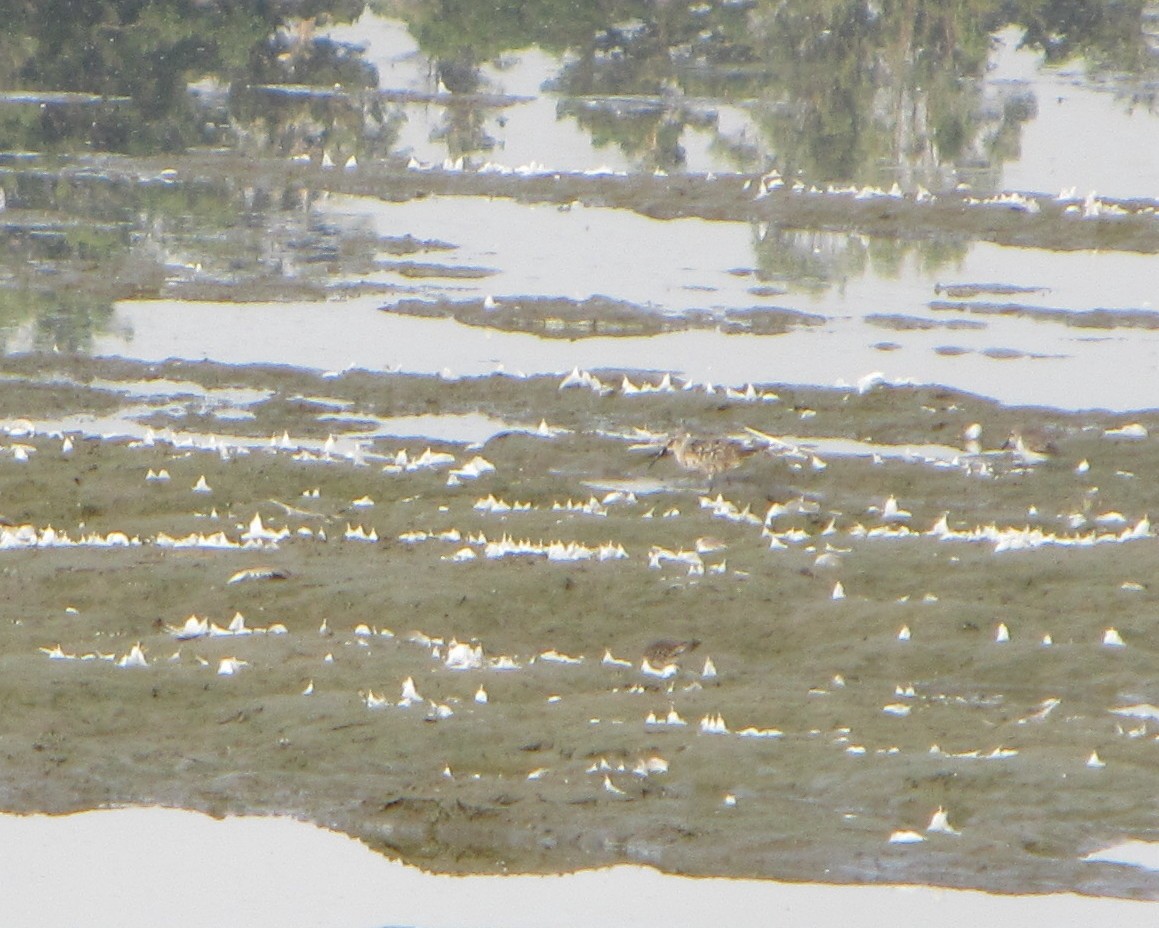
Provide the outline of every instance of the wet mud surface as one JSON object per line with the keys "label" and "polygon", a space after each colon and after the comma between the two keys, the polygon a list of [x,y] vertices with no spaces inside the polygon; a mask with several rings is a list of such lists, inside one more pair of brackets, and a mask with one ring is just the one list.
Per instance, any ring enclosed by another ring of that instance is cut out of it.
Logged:
{"label": "wet mud surface", "polygon": [[1147,409],[1157,318],[1147,284],[1159,241],[1154,175],[1154,11],[1118,6],[1094,23],[1055,22],[1034,3],[866,11],[791,3],[643,4],[543,17],[512,3],[481,30],[472,10],[379,0],[371,10],[272,4],[239,19],[123,8],[54,29],[18,10],[0,80],[8,142],[0,157],[0,731],[0,810],[61,812],[153,803],[211,813],[286,813],[355,835],[377,850],[431,870],[461,873],[552,872],[627,861],[685,874],[1159,897],[1153,873],[1081,858],[1123,838],[1155,839],[1159,698],[1155,681],[1157,412],[1059,411],[1016,404]]}
{"label": "wet mud surface", "polygon": [[556,298],[515,297],[497,301],[401,300],[383,310],[402,314],[429,318],[446,317],[468,325],[513,332],[530,332],[542,337],[573,339],[594,336],[646,336],[693,329],[718,330],[727,334],[781,335],[796,326],[821,326],[826,317],[795,310],[770,306],[712,312],[705,310],[663,315],[631,303],[595,297],[580,301]]}
{"label": "wet mud surface", "polygon": [[1013,303],[998,303],[967,301],[956,302],[944,301],[934,301],[929,304],[930,309],[936,312],[961,312],[986,316],[1022,317],[1027,319],[1051,321],[1078,328],[1105,329],[1129,328],[1148,329],[1159,329],[1159,313],[1145,309],[1129,310],[1120,309],[1112,311],[1101,309],[1075,311],[1049,307],[1036,307]]}
{"label": "wet mud surface", "polygon": [[[809,880],[922,882],[1016,892],[1063,890],[1153,898],[1155,882],[1140,870],[1079,862],[1084,853],[1121,837],[1155,835],[1155,539],[1151,530],[1159,417],[1009,408],[938,388],[686,390],[640,374],[528,379],[500,376],[458,381],[353,372],[327,377],[286,368],[137,364],[47,355],[4,358],[0,396],[0,705],[8,722],[0,746],[0,806],[61,812],[118,804],[157,803],[213,812],[285,812],[341,829],[429,869],[480,872],[551,871],[628,860],[675,872]],[[497,418],[509,427],[477,445],[385,435],[381,422],[433,412]],[[755,453],[712,481],[654,453],[669,436],[684,432],[743,443]],[[658,637],[702,642],[662,677],[641,671],[644,648]],[[924,831],[940,806],[957,834]],[[981,425],[978,450],[967,450],[962,433]],[[924,836],[920,844],[889,843],[905,830]],[[1000,450],[1014,431],[1023,437],[1018,450]]]}

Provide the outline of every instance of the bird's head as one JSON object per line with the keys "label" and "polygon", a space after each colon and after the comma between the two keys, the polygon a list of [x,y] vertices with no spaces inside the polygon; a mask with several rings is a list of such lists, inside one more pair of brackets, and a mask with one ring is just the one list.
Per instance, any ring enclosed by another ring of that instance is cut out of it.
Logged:
{"label": "bird's head", "polygon": [[672,438],[659,447],[657,451],[650,457],[649,468],[662,458],[672,454],[680,439],[678,438]]}

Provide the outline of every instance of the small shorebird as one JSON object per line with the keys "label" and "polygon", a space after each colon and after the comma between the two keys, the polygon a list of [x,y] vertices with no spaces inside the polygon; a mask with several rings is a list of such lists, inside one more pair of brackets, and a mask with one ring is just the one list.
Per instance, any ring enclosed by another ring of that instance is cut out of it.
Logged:
{"label": "small shorebird", "polygon": [[709,479],[710,485],[717,475],[736,468],[760,449],[729,439],[694,438],[686,433],[669,440],[659,451],[653,459],[652,463],[670,454],[683,469],[701,474]]}
{"label": "small shorebird", "polygon": [[1009,437],[1003,445],[1002,450],[1012,452],[1015,457],[1025,464],[1033,464],[1042,462],[1052,456],[1057,455],[1059,450],[1050,433],[1040,429],[1016,429],[1011,432]]}
{"label": "small shorebird", "polygon": [[681,640],[664,638],[655,640],[646,646],[642,653],[643,658],[651,664],[657,666],[668,665],[678,658],[696,649],[701,642],[697,639]]}

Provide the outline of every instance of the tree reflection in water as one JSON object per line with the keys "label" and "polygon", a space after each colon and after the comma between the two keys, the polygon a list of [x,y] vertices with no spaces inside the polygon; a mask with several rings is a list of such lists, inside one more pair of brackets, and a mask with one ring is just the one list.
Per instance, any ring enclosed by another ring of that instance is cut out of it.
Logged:
{"label": "tree reflection in water", "polygon": [[736,0],[712,3],[610,2],[578,5],[547,0],[480,5],[461,0],[380,0],[376,8],[403,19],[440,74],[454,72],[460,84],[478,90],[481,78],[465,75],[503,52],[535,45],[570,57],[550,86],[564,96],[559,111],[589,131],[598,144],[616,145],[642,169],[679,169],[684,160],[680,140],[684,127],[711,124],[720,105],[740,105],[755,113],[760,137],[713,139],[719,151],[731,151],[740,170],[774,168],[812,183],[899,184],[904,190],[952,188],[962,174],[981,187],[992,187],[1004,159],[1017,155],[1019,126],[1034,114],[1034,101],[1016,90],[993,99],[984,96],[980,87],[995,31],[1008,24],[1026,28],[1025,45],[1044,50],[1051,61],[1081,54],[1093,63],[1137,71],[1156,66],[1143,27],[1142,1],[1108,4],[1092,0],[969,0],[949,5],[931,0],[827,0]]}
{"label": "tree reflection in water", "polygon": [[[691,4],[652,0],[493,0],[374,0],[374,11],[403,21],[426,58],[442,121],[435,130],[452,159],[484,160],[497,142],[486,128],[497,112],[491,66],[503,67],[504,55],[535,46],[561,62],[544,89],[557,95],[557,119],[575,122],[599,146],[615,147],[639,172],[682,170],[690,131],[706,138],[719,160],[743,171],[778,171],[790,182],[947,190],[966,180],[977,191],[997,188],[1003,163],[1019,154],[1021,128],[1035,113],[1035,100],[1018,85],[983,85],[995,30],[1012,23],[1052,62],[1082,55],[1090,67],[1154,75],[1143,0],[959,0],[717,0]],[[0,102],[0,142],[5,150],[70,155],[100,152],[147,156],[210,145],[253,157],[328,159],[337,165],[394,157],[405,110],[357,48],[327,38],[324,27],[361,16],[364,0],[155,0],[0,0],[0,89],[27,95]],[[12,203],[49,213],[47,228],[10,230],[2,321],[11,327],[40,305],[37,344],[81,350],[111,317],[111,301],[130,292],[151,292],[165,276],[165,262],[182,261],[170,233],[193,221],[235,246],[239,215],[252,223],[256,210],[284,232],[302,220],[295,205],[310,195],[293,189],[259,189],[240,177],[194,191],[122,190],[20,174],[3,182]],[[763,228],[753,230],[758,277],[832,284],[866,266],[899,262],[914,247],[926,262],[945,260],[957,249],[930,242],[870,250],[861,240]],[[120,289],[86,283],[87,300],[32,297],[63,289],[29,272],[29,263],[52,263],[73,284],[98,262]],[[748,114],[739,131],[720,117],[726,107]],[[1147,93],[1137,93],[1131,105],[1151,104]],[[268,253],[258,263],[286,260]]]}

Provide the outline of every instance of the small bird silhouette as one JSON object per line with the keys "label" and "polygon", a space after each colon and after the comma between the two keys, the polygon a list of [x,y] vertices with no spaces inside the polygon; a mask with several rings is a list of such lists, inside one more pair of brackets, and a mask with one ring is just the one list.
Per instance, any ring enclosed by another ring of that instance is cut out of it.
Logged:
{"label": "small bird silhouette", "polygon": [[682,640],[663,638],[652,642],[645,647],[642,655],[651,665],[663,665],[671,663],[676,659],[696,649],[700,644],[699,639]]}

